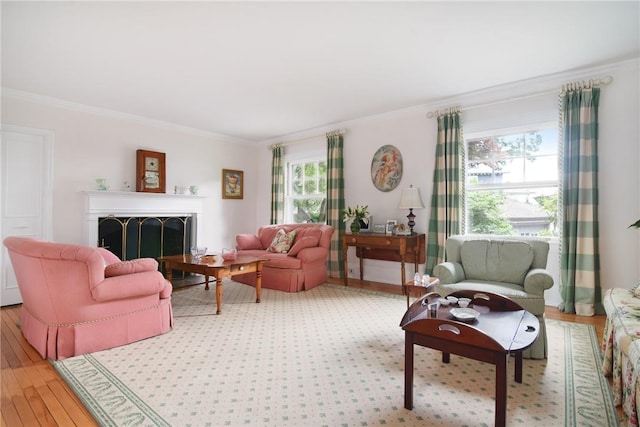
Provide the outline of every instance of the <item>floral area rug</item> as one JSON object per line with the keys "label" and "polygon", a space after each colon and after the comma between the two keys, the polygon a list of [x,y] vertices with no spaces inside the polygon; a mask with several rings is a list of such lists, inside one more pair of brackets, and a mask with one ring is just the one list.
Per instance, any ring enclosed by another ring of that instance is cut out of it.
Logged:
{"label": "floral area rug", "polygon": [[[414,410],[404,409],[404,333],[398,325],[407,307],[404,297],[326,284],[311,290],[293,294],[264,289],[260,305],[255,303],[255,289],[237,282],[225,281],[222,315],[215,315],[215,290],[199,285],[173,293],[175,328],[169,333],[124,346],[52,363],[102,426],[492,426],[494,421],[495,367],[453,355],[449,364],[442,364],[440,352],[415,346]],[[524,360],[523,383],[513,381],[513,363],[509,367],[507,424],[529,426],[594,426],[619,425],[608,382],[601,374],[601,357],[593,326],[547,320],[549,360]]]}

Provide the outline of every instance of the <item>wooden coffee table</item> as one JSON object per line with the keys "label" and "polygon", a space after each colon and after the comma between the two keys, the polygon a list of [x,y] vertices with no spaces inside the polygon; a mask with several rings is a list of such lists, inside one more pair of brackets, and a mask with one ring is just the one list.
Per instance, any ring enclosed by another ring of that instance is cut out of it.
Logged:
{"label": "wooden coffee table", "polygon": [[470,291],[458,291],[450,294],[459,297],[467,297],[473,300],[470,306],[481,314],[469,324],[454,320],[450,310],[458,305],[446,307],[441,306],[436,318],[430,318],[426,306],[421,302],[437,300],[440,296],[434,293],[426,295],[413,303],[404,315],[400,325],[405,332],[405,408],[411,410],[413,406],[413,394],[414,344],[443,351],[442,359],[445,364],[449,362],[451,353],[488,363],[494,364],[496,372],[495,426],[505,426],[507,406],[507,382],[508,360],[511,354],[515,355],[515,382],[522,383],[522,351],[530,347],[538,336],[539,322],[536,317],[508,298],[495,294]]}
{"label": "wooden coffee table", "polygon": [[208,255],[198,259],[189,254],[179,255],[167,256],[158,258],[158,262],[164,262],[166,278],[170,283],[172,280],[172,270],[176,270],[205,275],[205,289],[209,289],[209,277],[214,277],[216,281],[216,299],[217,309],[216,314],[221,314],[221,309],[223,297],[223,292],[222,279],[226,277],[231,277],[235,275],[256,272],[256,303],[260,303],[261,291],[261,274],[264,261],[258,258],[249,256],[238,256],[236,261],[224,261],[220,255]]}

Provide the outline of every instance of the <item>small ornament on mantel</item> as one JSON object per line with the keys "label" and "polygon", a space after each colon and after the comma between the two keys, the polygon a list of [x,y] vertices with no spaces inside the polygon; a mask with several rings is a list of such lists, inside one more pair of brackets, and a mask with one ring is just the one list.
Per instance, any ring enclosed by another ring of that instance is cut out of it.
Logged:
{"label": "small ornament on mantel", "polygon": [[122,191],[128,192],[131,191],[131,187],[130,185],[126,180],[123,184]]}
{"label": "small ornament on mantel", "polygon": [[107,182],[105,178],[98,178],[97,180],[96,178],[97,188],[100,191],[107,191],[108,189],[108,187]]}

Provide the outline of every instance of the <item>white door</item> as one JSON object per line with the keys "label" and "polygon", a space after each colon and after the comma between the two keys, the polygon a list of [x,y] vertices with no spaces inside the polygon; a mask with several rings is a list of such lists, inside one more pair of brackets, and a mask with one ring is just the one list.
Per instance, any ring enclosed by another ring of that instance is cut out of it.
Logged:
{"label": "white door", "polygon": [[[53,132],[3,125],[0,143],[0,182],[1,198],[0,234],[3,241],[6,236],[27,236],[50,240],[52,233],[52,162]],[[15,276],[6,247],[2,246],[0,261],[0,306],[22,303]]]}

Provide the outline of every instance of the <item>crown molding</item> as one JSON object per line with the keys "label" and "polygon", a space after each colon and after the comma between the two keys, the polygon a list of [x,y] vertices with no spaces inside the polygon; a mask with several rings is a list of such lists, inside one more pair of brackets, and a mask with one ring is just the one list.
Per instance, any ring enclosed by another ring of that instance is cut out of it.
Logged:
{"label": "crown molding", "polygon": [[560,94],[562,84],[578,80],[603,77],[606,73],[610,73],[621,70],[640,67],[640,58],[636,57],[613,63],[567,71],[499,85],[457,95],[429,100],[424,103],[396,110],[371,115],[340,122],[337,122],[279,137],[261,141],[260,145],[267,146],[274,143],[284,143],[288,141],[301,139],[338,128],[343,128],[347,129],[351,126],[374,120],[378,120],[395,116],[417,113],[422,113],[426,114],[430,111],[459,105],[463,111],[466,104],[470,105],[482,103],[500,102],[511,98],[532,96],[538,93],[557,89]]}
{"label": "crown molding", "polygon": [[431,110],[445,108],[458,105],[463,109],[467,105],[485,102],[493,102],[521,96],[530,96],[535,93],[557,89],[560,93],[561,86],[569,82],[584,79],[603,77],[604,74],[626,69],[640,67],[640,58],[635,57],[613,63],[562,72],[495,86],[447,97],[429,100],[418,105],[328,124],[282,136],[259,141],[248,140],[225,135],[131,114],[87,105],[2,87],[2,96],[47,105],[159,127],[203,137],[213,138],[222,142],[230,142],[243,144],[249,146],[267,146],[274,143],[285,143],[289,141],[303,139],[340,128],[340,129],[374,120],[378,120],[395,116],[416,113],[422,113],[426,114]]}
{"label": "crown molding", "polygon": [[212,138],[222,142],[230,142],[253,146],[256,142],[221,134],[215,133],[173,123],[122,112],[88,105],[64,100],[56,98],[22,91],[5,87],[1,87],[2,97],[12,98],[17,100],[31,102],[80,112],[152,126],[180,132],[202,137]]}
{"label": "crown molding", "polygon": [[471,105],[478,103],[486,103],[499,102],[510,98],[525,97],[556,90],[559,95],[562,85],[576,81],[601,78],[607,74],[626,69],[636,68],[640,67],[640,58],[635,58],[592,67],[571,70],[548,75],[540,76],[515,82],[503,84],[432,101],[429,105],[429,110],[446,108],[459,105],[463,111],[466,105]]}

